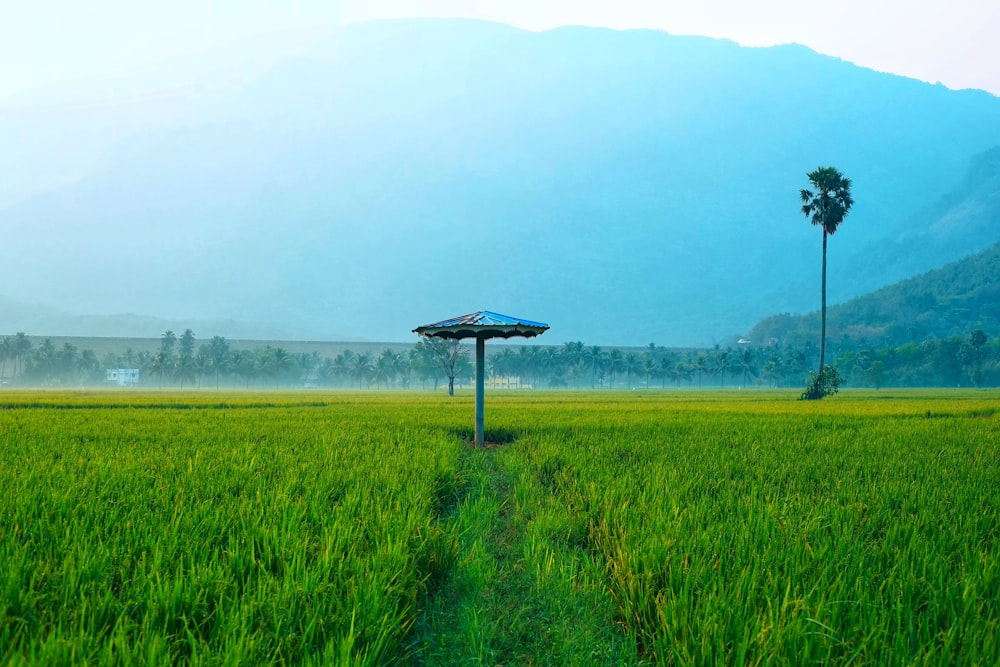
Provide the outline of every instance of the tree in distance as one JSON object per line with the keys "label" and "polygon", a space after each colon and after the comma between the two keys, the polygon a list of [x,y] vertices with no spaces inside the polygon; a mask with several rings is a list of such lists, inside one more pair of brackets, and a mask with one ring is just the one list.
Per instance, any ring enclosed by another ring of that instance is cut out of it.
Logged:
{"label": "tree in distance", "polygon": [[976,387],[981,387],[983,375],[982,372],[982,356],[981,351],[988,341],[984,332],[980,328],[971,332],[969,340],[969,344],[976,353],[976,363],[975,370],[970,374],[970,378]]}
{"label": "tree in distance", "polygon": [[813,377],[802,397],[804,399],[820,399],[827,394],[836,393],[840,380],[835,367],[825,366],[826,318],[827,237],[834,234],[854,203],[851,194],[851,181],[833,167],[820,167],[806,174],[814,190],[802,189],[800,193],[803,215],[813,223],[823,229],[822,240],[821,332],[819,373]]}
{"label": "tree in distance", "polygon": [[425,355],[436,360],[448,378],[448,396],[454,396],[454,383],[461,362],[466,356],[468,351],[466,347],[462,345],[460,340],[447,340],[431,336],[422,336],[417,345],[419,355]]}

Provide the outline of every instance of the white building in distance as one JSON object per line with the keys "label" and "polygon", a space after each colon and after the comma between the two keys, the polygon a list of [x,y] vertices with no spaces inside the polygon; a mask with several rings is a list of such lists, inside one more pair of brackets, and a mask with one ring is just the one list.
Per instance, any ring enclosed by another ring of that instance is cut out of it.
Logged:
{"label": "white building in distance", "polygon": [[106,382],[110,384],[114,384],[121,387],[137,385],[139,380],[139,369],[106,369]]}

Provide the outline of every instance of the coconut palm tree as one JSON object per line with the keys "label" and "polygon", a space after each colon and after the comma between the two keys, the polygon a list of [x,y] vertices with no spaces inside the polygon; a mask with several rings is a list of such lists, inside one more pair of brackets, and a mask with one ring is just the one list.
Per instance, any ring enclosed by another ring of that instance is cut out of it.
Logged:
{"label": "coconut palm tree", "polygon": [[176,336],[172,330],[168,330],[161,335],[161,344],[160,351],[164,353],[167,361],[172,362],[174,354],[174,350],[177,342]]}
{"label": "coconut palm tree", "polygon": [[340,381],[342,387],[345,383],[343,381],[351,376],[351,369],[353,365],[355,356],[352,350],[346,349],[336,355],[333,361],[333,373]]}
{"label": "coconut palm tree", "polygon": [[11,338],[6,335],[0,342],[0,380],[4,379],[6,371],[6,362],[10,359],[14,359],[13,342]]}
{"label": "coconut palm tree", "polygon": [[229,344],[224,337],[218,336],[214,336],[209,343],[201,345],[211,363],[210,368],[215,373],[216,379],[216,388],[219,388],[220,375],[224,372],[229,372],[232,364],[232,353]]}
{"label": "coconut palm tree", "polygon": [[[833,167],[820,167],[807,174],[813,189],[801,189],[800,194],[803,215],[813,224],[822,227],[821,331],[819,373],[814,384],[818,389],[823,376],[825,365],[827,238],[837,230],[854,203],[851,194],[851,181]],[[820,392],[812,398],[821,398],[825,392]]]}
{"label": "coconut palm tree", "polygon": [[373,364],[373,369],[372,378],[377,388],[382,383],[388,389],[398,373],[400,355],[389,348],[385,348],[375,360]]}
{"label": "coconut palm tree", "polygon": [[987,337],[981,329],[976,329],[970,334],[969,345],[975,350],[976,356],[976,368],[971,377],[974,384],[979,387],[982,381],[982,373],[981,352],[982,348],[988,341]]}
{"label": "coconut palm tree", "polygon": [[366,382],[370,384],[374,369],[371,357],[368,353],[362,353],[353,356],[349,372],[352,377],[357,380],[359,389],[361,389]]}
{"label": "coconut palm tree", "polygon": [[23,373],[25,361],[32,350],[32,345],[31,341],[24,332],[17,332],[14,337],[12,345],[12,349],[14,364],[13,375],[17,375],[20,371]]}
{"label": "coconut palm tree", "polygon": [[616,374],[625,368],[625,357],[621,350],[613,347],[608,353],[607,360],[607,365],[609,372],[609,388],[614,389],[615,378]]}
{"label": "coconut palm tree", "polygon": [[699,390],[702,385],[702,375],[709,370],[709,368],[705,354],[697,354],[691,364],[691,369],[697,375]]}
{"label": "coconut palm tree", "polygon": [[650,350],[642,357],[641,370],[645,377],[645,388],[648,389],[650,377],[657,372],[659,365],[657,361],[656,353],[654,350]]}
{"label": "coconut palm tree", "polygon": [[258,363],[257,355],[249,350],[234,350],[231,354],[230,366],[236,376],[240,376],[244,379],[246,388],[249,388],[250,380],[256,376],[260,370]]}
{"label": "coconut palm tree", "polygon": [[755,377],[758,373],[756,363],[756,356],[753,349],[744,346],[739,352],[736,362],[739,369],[742,373],[742,387],[746,388],[751,377]]}
{"label": "coconut palm tree", "polygon": [[393,366],[392,370],[397,379],[398,386],[405,389],[409,388],[410,379],[412,370],[410,364],[410,358],[405,354],[397,352],[393,356],[392,360]]}
{"label": "coconut palm tree", "polygon": [[525,377],[529,380],[528,384],[533,387],[537,386],[541,363],[538,346],[520,345],[515,358],[515,362],[520,376]]}
{"label": "coconut palm tree", "polygon": [[150,359],[149,372],[159,378],[159,386],[162,386],[162,382],[163,376],[167,373],[170,362],[166,351],[161,349]]}
{"label": "coconut palm tree", "polygon": [[264,377],[273,377],[277,386],[282,375],[285,375],[296,368],[296,363],[293,356],[286,350],[280,347],[274,347],[268,345],[257,351],[258,363]]}
{"label": "coconut palm tree", "polygon": [[592,346],[584,352],[585,363],[592,370],[593,376],[592,388],[596,388],[597,380],[600,371],[604,362],[605,354],[599,346]]}
{"label": "coconut palm tree", "polygon": [[38,348],[33,351],[30,361],[30,368],[26,369],[37,377],[49,382],[53,379],[56,373],[58,354],[57,350],[51,340],[46,338]]}
{"label": "coconut palm tree", "polygon": [[586,349],[583,341],[565,342],[562,351],[563,366],[567,372],[567,378],[575,383],[584,375],[586,361],[585,360]]}
{"label": "coconut palm tree", "polygon": [[64,381],[76,372],[80,356],[78,348],[71,343],[67,342],[55,353],[54,365],[54,369],[57,375],[62,376]]}
{"label": "coconut palm tree", "polygon": [[732,354],[732,350],[727,348],[726,350],[722,350],[716,349],[714,359],[714,363],[713,372],[718,374],[720,378],[720,388],[724,388],[725,377],[726,373],[731,371],[735,364],[735,360]]}
{"label": "coconut palm tree", "polygon": [[682,360],[676,363],[672,372],[674,379],[678,387],[679,387],[682,381],[687,381],[689,386],[693,375],[692,367],[686,362]]}
{"label": "coconut palm tree", "polygon": [[198,369],[194,357],[189,354],[181,354],[175,361],[173,365],[173,376],[175,380],[179,381],[182,389],[184,388],[186,382],[194,383],[198,375]]}
{"label": "coconut palm tree", "polygon": [[633,384],[632,380],[633,376],[639,376],[642,372],[642,363],[638,354],[634,352],[629,352],[625,354],[623,363],[627,378],[626,383],[627,388],[633,388]]}
{"label": "coconut palm tree", "polygon": [[181,356],[187,356],[191,357],[194,356],[195,333],[188,327],[182,334],[178,340],[179,344],[179,352]]}
{"label": "coconut palm tree", "polygon": [[520,377],[517,372],[517,362],[515,354],[512,348],[507,346],[491,357],[494,376],[506,378],[507,386],[514,387],[513,379],[517,377],[517,386],[520,387]]}
{"label": "coconut palm tree", "polygon": [[102,376],[101,369],[101,364],[94,351],[89,349],[85,349],[80,352],[80,356],[78,362],[78,369],[86,382],[91,382],[100,380]]}

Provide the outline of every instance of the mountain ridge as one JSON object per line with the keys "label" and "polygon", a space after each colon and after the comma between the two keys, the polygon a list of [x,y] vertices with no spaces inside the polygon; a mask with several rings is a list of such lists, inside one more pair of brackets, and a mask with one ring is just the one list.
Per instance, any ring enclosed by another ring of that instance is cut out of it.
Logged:
{"label": "mountain ridge", "polygon": [[[797,193],[816,164],[835,164],[854,180],[857,205],[831,244],[831,301],[841,301],[881,286],[891,277],[852,268],[903,221],[960,182],[969,157],[1000,144],[1000,101],[986,93],[958,92],[868,70],[797,47],[750,49],[712,39],[576,28],[541,33],[463,22],[405,21],[369,24],[336,33],[328,48],[280,59],[224,100],[192,100],[178,120],[143,129],[116,141],[84,178],[0,210],[0,230],[18,243],[0,248],[4,283],[32,286],[22,294],[32,301],[97,313],[148,312],[163,318],[272,323],[307,338],[407,339],[412,325],[484,307],[552,323],[565,339],[596,339],[623,344],[707,344],[739,331],[768,313],[807,310],[818,290],[819,237],[798,214]],[[928,240],[909,245],[914,273],[953,259]]]}
{"label": "mountain ridge", "polygon": [[[966,337],[975,329],[983,330],[989,338],[1000,333],[1000,243],[986,250],[839,304],[828,307],[827,323],[829,339],[866,339],[873,343],[883,339],[901,341]],[[820,327],[818,311],[799,315],[779,314],[764,318],[751,329],[750,336],[754,341],[782,341],[795,345],[805,341],[818,339]]]}

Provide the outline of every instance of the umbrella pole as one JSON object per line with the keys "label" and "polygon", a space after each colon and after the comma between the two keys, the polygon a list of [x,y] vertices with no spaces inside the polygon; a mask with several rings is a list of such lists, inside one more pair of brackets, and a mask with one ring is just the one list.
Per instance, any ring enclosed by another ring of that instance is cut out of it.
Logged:
{"label": "umbrella pole", "polygon": [[475,447],[482,447],[484,443],[484,386],[485,364],[485,337],[481,335],[476,337],[476,373],[475,406]]}

